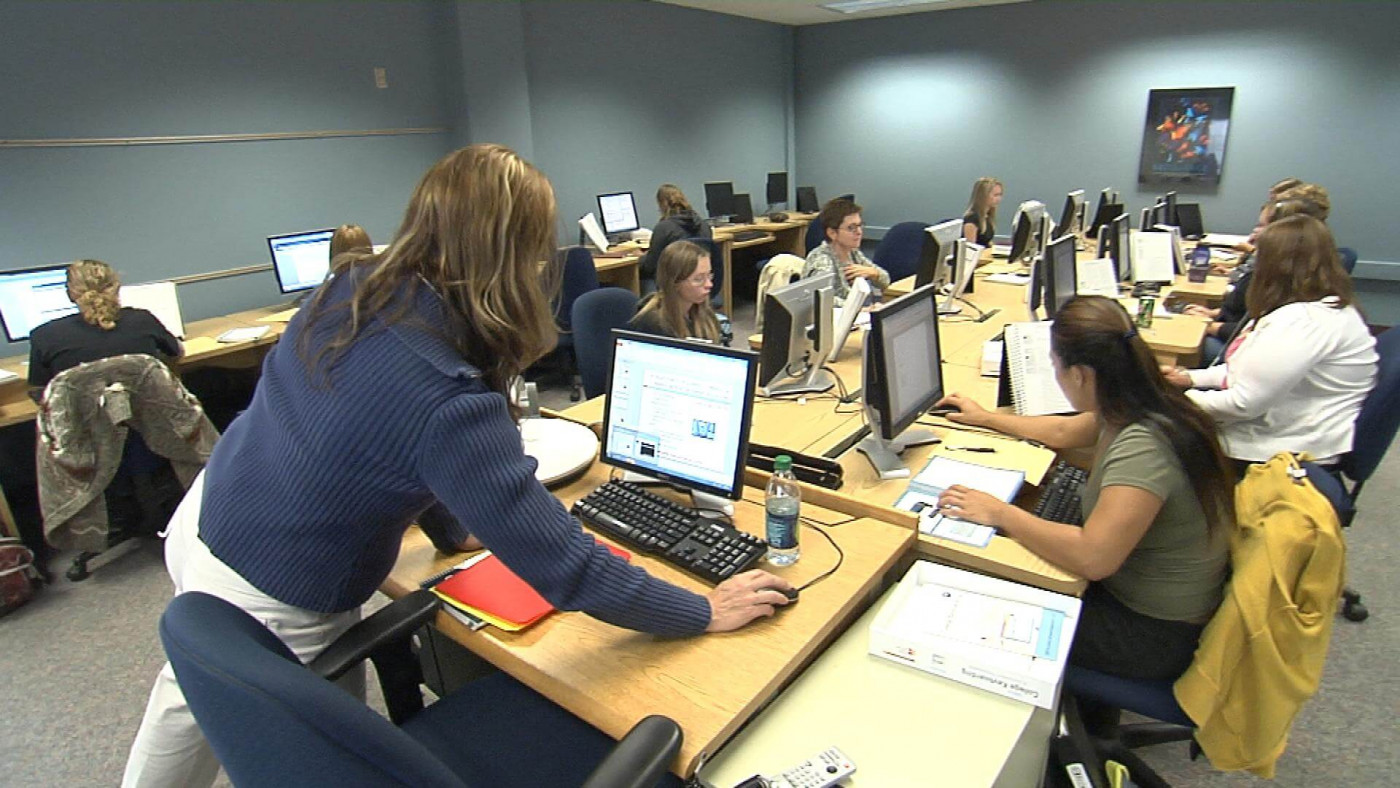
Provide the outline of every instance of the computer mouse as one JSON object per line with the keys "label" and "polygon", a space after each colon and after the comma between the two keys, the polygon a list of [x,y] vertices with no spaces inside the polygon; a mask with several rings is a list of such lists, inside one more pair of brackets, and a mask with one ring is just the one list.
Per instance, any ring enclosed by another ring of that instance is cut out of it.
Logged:
{"label": "computer mouse", "polygon": [[[776,591],[784,595],[789,600],[788,604],[798,602],[799,592],[795,587],[790,589],[785,589],[770,587],[764,590],[771,590]],[[777,608],[786,607],[786,605]]]}
{"label": "computer mouse", "polygon": [[961,412],[959,408],[950,405],[948,406],[934,407],[926,411],[927,415],[936,416],[946,416],[950,414]]}

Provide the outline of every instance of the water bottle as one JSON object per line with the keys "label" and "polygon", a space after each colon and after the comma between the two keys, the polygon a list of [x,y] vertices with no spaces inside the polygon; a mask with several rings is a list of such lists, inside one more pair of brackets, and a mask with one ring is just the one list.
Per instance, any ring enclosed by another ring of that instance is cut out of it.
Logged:
{"label": "water bottle", "polygon": [[774,565],[785,566],[795,563],[799,558],[798,524],[801,498],[800,490],[792,473],[792,458],[787,455],[779,455],[774,462],[774,471],[766,488],[765,505],[766,540],[770,543],[766,559]]}

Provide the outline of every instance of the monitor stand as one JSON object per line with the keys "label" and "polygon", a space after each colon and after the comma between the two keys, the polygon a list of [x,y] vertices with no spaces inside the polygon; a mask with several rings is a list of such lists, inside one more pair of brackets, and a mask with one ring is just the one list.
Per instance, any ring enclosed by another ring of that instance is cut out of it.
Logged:
{"label": "monitor stand", "polygon": [[[735,513],[733,501],[710,493],[685,487],[685,490],[691,494],[695,505],[694,509],[706,511],[717,511],[732,517]],[[681,486],[650,476],[624,469],[621,480],[630,483],[648,485],[654,484],[658,485]]]}
{"label": "monitor stand", "polygon": [[909,469],[898,456],[909,446],[936,443],[942,441],[932,430],[908,428],[892,441],[886,441],[880,436],[879,419],[877,414],[867,407],[865,412],[871,432],[856,445],[856,449],[865,455],[882,480],[889,480],[907,478],[912,474]]}
{"label": "monitor stand", "polygon": [[760,394],[766,397],[771,397],[795,394],[816,393],[822,393],[829,390],[835,386],[833,375],[820,365],[811,365],[806,373],[800,379],[784,383],[773,384],[760,388]]}

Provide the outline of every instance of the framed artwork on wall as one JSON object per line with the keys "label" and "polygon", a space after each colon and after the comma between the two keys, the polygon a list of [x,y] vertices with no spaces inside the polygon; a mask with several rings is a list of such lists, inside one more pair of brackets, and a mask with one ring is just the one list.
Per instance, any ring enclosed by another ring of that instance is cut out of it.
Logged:
{"label": "framed artwork on wall", "polygon": [[1149,91],[1138,178],[1141,184],[1196,184],[1208,186],[1218,185],[1223,168],[1234,93],[1234,87],[1180,89],[1153,89]]}

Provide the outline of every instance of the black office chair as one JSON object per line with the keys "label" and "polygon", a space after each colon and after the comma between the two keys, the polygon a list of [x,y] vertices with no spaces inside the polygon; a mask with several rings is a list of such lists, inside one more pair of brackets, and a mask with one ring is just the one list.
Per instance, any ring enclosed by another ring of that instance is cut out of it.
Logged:
{"label": "black office chair", "polygon": [[[171,601],[160,621],[160,637],[190,709],[232,782],[240,786],[326,786],[332,788],[367,785],[520,787],[582,785],[586,788],[648,788],[681,785],[667,770],[679,750],[683,734],[673,721],[656,715],[641,720],[619,744],[502,672],[477,680],[424,709],[419,687],[422,675],[410,645],[411,635],[432,621],[440,602],[428,591],[418,591],[395,602],[349,630],[308,665],[302,665],[285,645],[253,617],[222,599],[199,592],[183,593]],[[383,685],[392,723],[331,682],[368,658],[374,661]]]}
{"label": "black office chair", "polygon": [[913,276],[917,271],[926,235],[925,229],[930,225],[926,222],[909,221],[897,223],[889,229],[876,247],[873,254],[873,262],[888,272],[892,282]]}
{"label": "black office chair", "polygon": [[611,329],[627,327],[637,308],[637,297],[629,291],[621,288],[605,287],[586,293],[575,301],[572,314],[575,343],[575,352],[585,397],[592,398],[603,394],[606,387],[608,371],[612,356]]}
{"label": "black office chair", "polygon": [[807,254],[827,240],[825,230],[822,224],[820,214],[812,219],[807,229],[804,242]]}

